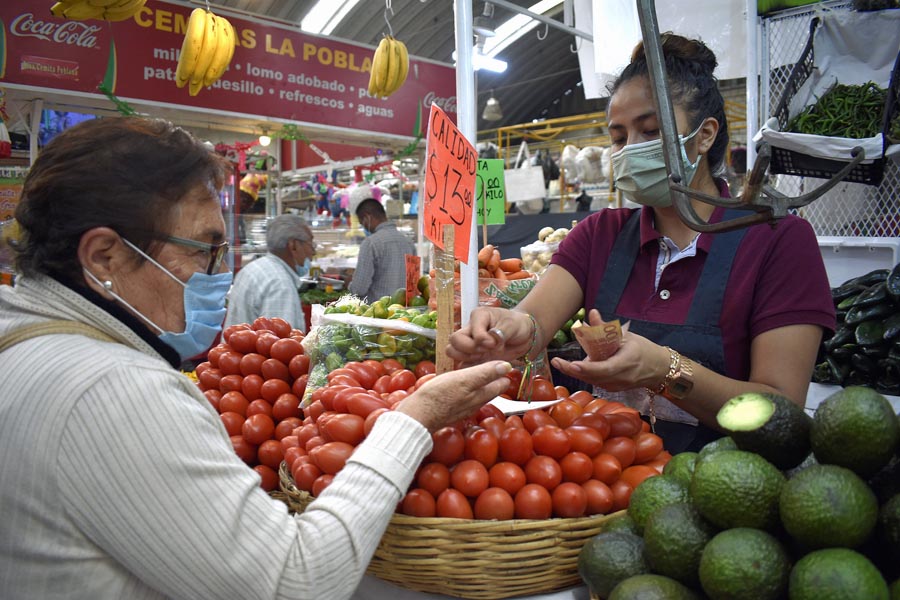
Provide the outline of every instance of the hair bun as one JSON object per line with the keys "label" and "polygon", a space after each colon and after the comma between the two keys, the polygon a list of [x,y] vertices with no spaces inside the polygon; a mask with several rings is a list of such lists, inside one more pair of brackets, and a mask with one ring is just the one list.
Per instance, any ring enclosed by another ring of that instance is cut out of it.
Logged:
{"label": "hair bun", "polygon": [[[714,52],[700,40],[686,38],[671,32],[664,32],[661,36],[663,54],[669,60],[678,60],[692,63],[703,70],[712,74],[718,64]],[[646,61],[643,40],[635,48],[632,55],[631,62]]]}

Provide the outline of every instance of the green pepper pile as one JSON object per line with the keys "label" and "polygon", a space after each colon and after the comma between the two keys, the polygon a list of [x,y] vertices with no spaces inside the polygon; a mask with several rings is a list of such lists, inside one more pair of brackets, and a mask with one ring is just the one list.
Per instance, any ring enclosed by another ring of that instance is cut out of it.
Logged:
{"label": "green pepper pile", "polygon": [[846,386],[859,385],[873,388],[881,393],[895,395],[900,394],[900,263],[892,269],[879,269],[848,281],[831,290],[838,317],[836,333],[828,340],[823,341],[820,351],[820,361],[814,369],[813,382]]}
{"label": "green pepper pile", "polygon": [[882,121],[887,92],[872,81],[859,85],[835,84],[813,104],[808,106],[788,123],[786,130],[790,132],[835,137],[859,139],[877,136],[882,131]]}
{"label": "green pepper pile", "polygon": [[347,292],[343,290],[338,290],[328,291],[317,288],[313,288],[300,294],[301,301],[306,304],[327,304],[337,300]]}

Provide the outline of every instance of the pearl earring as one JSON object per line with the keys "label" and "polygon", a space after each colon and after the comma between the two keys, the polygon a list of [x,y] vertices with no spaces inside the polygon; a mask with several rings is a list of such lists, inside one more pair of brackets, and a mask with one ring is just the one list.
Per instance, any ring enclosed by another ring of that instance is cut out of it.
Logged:
{"label": "pearl earring", "polygon": [[113,286],[113,282],[110,280],[105,280],[102,285],[103,285],[104,289],[109,290],[111,290]]}

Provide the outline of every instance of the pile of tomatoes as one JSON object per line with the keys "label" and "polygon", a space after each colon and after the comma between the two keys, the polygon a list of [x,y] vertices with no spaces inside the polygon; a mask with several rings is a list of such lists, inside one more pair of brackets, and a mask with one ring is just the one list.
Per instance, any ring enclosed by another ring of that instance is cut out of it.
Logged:
{"label": "pile of tomatoes", "polygon": [[[671,456],[635,410],[581,391],[570,394],[565,388],[540,379],[534,384],[544,398],[553,389],[553,397],[565,399],[545,410],[533,409],[507,417],[491,404],[481,408],[477,414],[453,426],[443,428],[433,433],[433,450],[419,468],[411,487],[398,506],[398,511],[411,516],[477,519],[540,519],[604,514],[626,508],[634,488],[645,479],[659,474]],[[285,447],[284,456],[297,487],[316,496],[327,487],[382,413],[434,376],[432,368],[412,373],[394,360],[349,363],[328,375],[328,385],[313,392],[302,426],[281,440]],[[513,374],[507,394],[518,390],[518,381]]]}
{"label": "pile of tomatoes", "polygon": [[281,318],[258,318],[251,324],[232,325],[223,331],[222,342],[209,351],[207,361],[197,366],[195,371],[202,391],[220,415],[237,455],[261,475],[263,489],[270,491],[278,487],[278,469],[284,458],[284,447],[281,440],[303,424],[300,404],[306,388],[310,361],[302,346],[303,334]]}

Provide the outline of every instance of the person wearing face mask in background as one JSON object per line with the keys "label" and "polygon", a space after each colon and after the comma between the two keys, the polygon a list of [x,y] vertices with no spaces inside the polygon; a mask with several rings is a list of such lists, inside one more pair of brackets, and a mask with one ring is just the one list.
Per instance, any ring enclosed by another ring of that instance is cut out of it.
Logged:
{"label": "person wearing face mask in background", "polygon": [[252,323],[258,317],[282,317],[295,328],[306,333],[307,327],[298,291],[300,279],[308,274],[311,257],[315,256],[315,247],[312,231],[301,216],[285,214],[268,220],[266,234],[267,254],[243,266],[236,275],[233,287],[228,297],[228,312],[224,326],[242,323]]}
{"label": "person wearing face mask in background", "polygon": [[[603,209],[580,222],[561,244],[538,284],[514,310],[479,308],[472,313],[469,324],[451,336],[447,354],[467,365],[489,358],[513,359],[527,354],[537,356],[564,322],[582,306],[588,311],[590,326],[615,319],[631,323],[618,352],[605,361],[552,359],[560,372],[594,385],[595,395],[625,403],[657,418],[655,428],[669,452],[694,451],[721,434],[714,421],[719,408],[731,397],[747,391],[779,392],[803,407],[820,340],[835,328],[835,315],[823,262],[812,227],[800,217],[788,216],[775,227],[761,225],[720,234],[698,234],[679,219],[669,193],[658,120],[642,44],[638,44],[628,65],[613,85],[607,112],[616,187],[641,208]],[[717,58],[702,42],[666,33],[662,37],[666,72],[678,129],[687,184],[695,190],[723,197],[730,195],[722,174],[728,138],[723,99],[713,75]],[[713,223],[746,214],[691,200],[700,218]]]}
{"label": "person wearing face mask in background", "polygon": [[350,292],[372,302],[384,296],[393,294],[397,289],[406,286],[405,254],[415,255],[415,245],[392,222],[388,221],[385,210],[381,203],[373,198],[366,198],[356,208],[355,213],[367,236],[360,245],[356,268],[348,288]]}
{"label": "person wearing face mask in background", "polygon": [[[15,215],[23,234],[15,245],[17,276],[15,287],[0,285],[0,457],[0,583],[4,600],[65,598],[145,600],[167,598],[349,599],[353,594],[397,505],[432,446],[432,432],[470,416],[508,385],[509,364],[499,361],[437,376],[384,413],[325,491],[296,517],[260,488],[260,476],[238,457],[218,413],[196,384],[177,370],[183,358],[207,349],[221,329],[228,283],[226,228],[219,195],[231,166],[185,131],[167,122],[131,117],[92,119],[66,130],[44,147],[29,171]],[[292,236],[309,233],[284,219]],[[294,249],[294,264],[313,251]]]}

